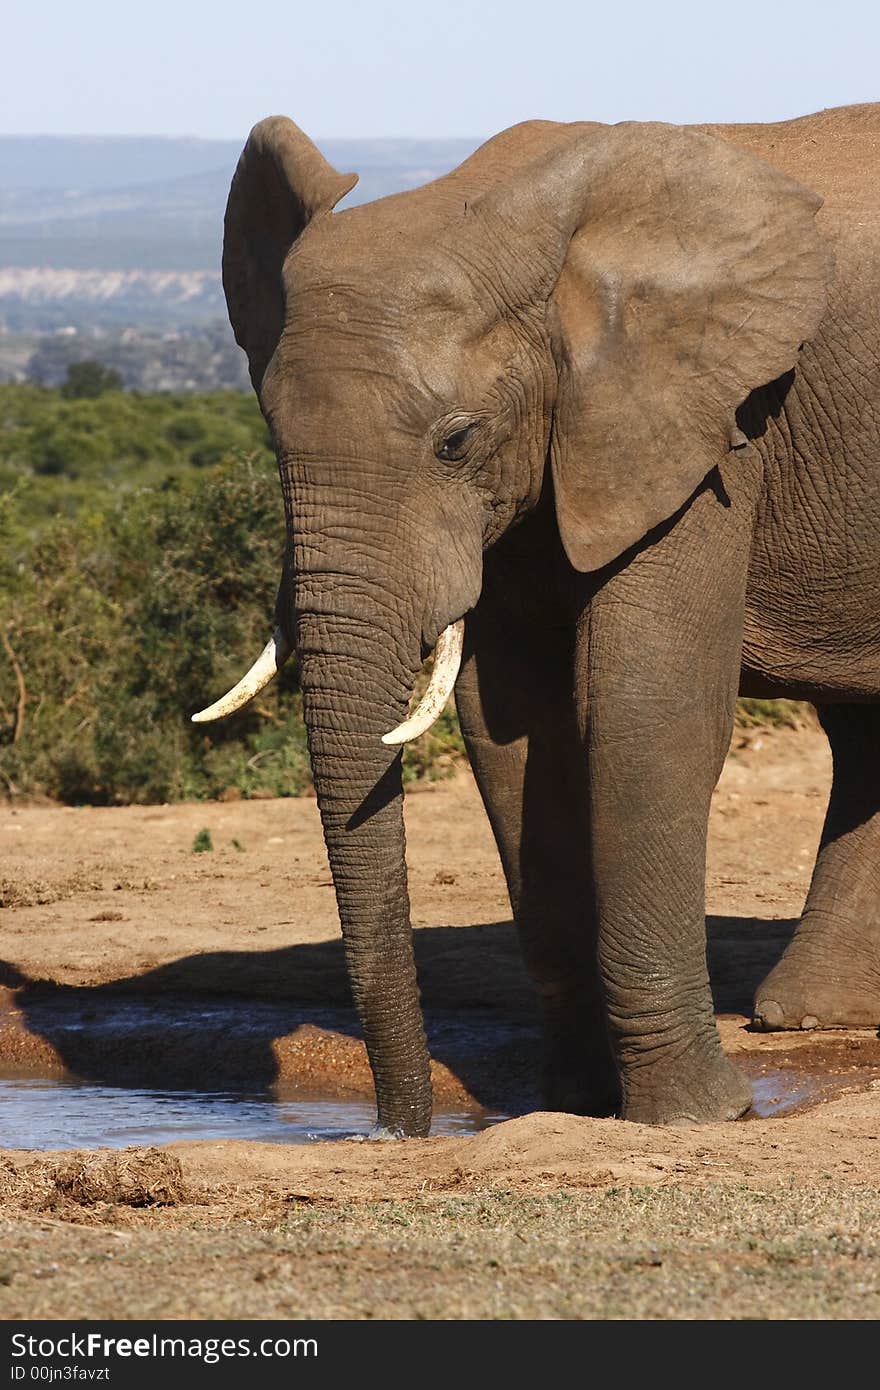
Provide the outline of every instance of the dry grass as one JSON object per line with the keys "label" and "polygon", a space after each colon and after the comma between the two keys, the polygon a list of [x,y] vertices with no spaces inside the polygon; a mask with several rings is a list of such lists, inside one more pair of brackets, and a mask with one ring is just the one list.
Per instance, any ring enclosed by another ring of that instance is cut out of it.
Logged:
{"label": "dry grass", "polygon": [[[155,891],[158,885],[149,878],[119,876],[111,872],[107,875],[78,870],[70,874],[51,879],[19,874],[13,876],[0,876],[0,908],[17,908],[48,905],[95,892],[110,891],[120,891],[141,893]],[[111,917],[92,920],[117,920]]]}
{"label": "dry grass", "polygon": [[0,1316],[8,1318],[108,1317],[494,1319],[560,1318],[767,1319],[866,1318],[880,1317],[880,1194],[873,1188],[829,1185],[818,1188],[782,1186],[760,1191],[737,1186],[626,1188],[525,1197],[503,1193],[375,1203],[262,1203],[254,1193],[252,1209],[182,1207],[161,1210],[105,1209],[96,1225],[83,1209],[69,1208],[73,1222],[37,1216],[0,1224]]}
{"label": "dry grass", "polygon": [[11,877],[0,877],[0,908],[14,908],[46,905],[82,894],[102,889],[103,881],[96,876],[83,873],[77,873],[51,881],[46,879],[21,876]]}

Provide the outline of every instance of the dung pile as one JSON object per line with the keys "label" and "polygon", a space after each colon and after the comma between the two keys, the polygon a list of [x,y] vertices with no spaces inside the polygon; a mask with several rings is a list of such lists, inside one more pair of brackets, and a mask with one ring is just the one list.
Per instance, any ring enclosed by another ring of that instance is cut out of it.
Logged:
{"label": "dung pile", "polygon": [[56,1161],[47,1158],[20,1164],[8,1159],[0,1160],[0,1204],[24,1207],[30,1210],[49,1210],[66,1206],[89,1207],[112,1205],[136,1208],[180,1205],[190,1199],[179,1160],[164,1150],[151,1147],[109,1151],[75,1151]]}

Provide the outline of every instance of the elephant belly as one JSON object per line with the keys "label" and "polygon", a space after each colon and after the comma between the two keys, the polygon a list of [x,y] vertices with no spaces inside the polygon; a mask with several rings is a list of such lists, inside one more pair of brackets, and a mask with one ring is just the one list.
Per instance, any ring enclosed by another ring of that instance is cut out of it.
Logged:
{"label": "elephant belly", "polygon": [[[844,529],[836,530],[829,516],[821,527],[816,511],[787,517],[789,545],[778,541],[770,553],[760,543],[753,552],[743,638],[741,693],[750,696],[796,698],[817,701],[856,701],[880,699],[880,509],[878,505],[876,529],[853,542]],[[841,516],[846,519],[846,508],[842,504]]]}
{"label": "elephant belly", "polygon": [[762,466],[750,563],[743,655],[743,693],[772,697],[776,695],[824,701],[880,699],[880,313],[880,260],[858,226],[839,227],[835,241],[836,275],[825,319],[815,339],[804,346],[790,388],[771,402],[754,440]]}
{"label": "elephant belly", "polygon": [[868,700],[880,698],[880,441],[870,422],[851,429],[847,440],[825,439],[813,428],[804,419],[804,391],[797,400],[786,403],[785,420],[773,428],[787,433],[788,457],[769,457],[766,464],[767,485],[759,505],[750,564],[743,646],[743,693],[769,697],[784,696],[817,700]]}
{"label": "elephant belly", "polygon": [[818,525],[814,511],[787,518],[789,545],[778,541],[770,553],[759,543],[753,552],[743,637],[741,694],[759,697],[808,699],[816,702],[880,700],[880,510],[878,506],[876,531],[854,543],[827,518],[823,529]]}

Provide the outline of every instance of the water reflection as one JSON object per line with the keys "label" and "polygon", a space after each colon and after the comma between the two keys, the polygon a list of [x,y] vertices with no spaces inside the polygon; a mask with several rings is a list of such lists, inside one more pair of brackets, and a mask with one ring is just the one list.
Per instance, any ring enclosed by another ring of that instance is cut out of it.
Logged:
{"label": "water reflection", "polygon": [[[368,1136],[376,1118],[373,1104],[362,1099],[293,1097],[278,1089],[260,1092],[210,1092],[185,1089],[165,1090],[94,1085],[67,1078],[14,1077],[0,1080],[0,1146],[5,1148],[54,1149],[159,1145],[182,1139],[218,1140],[242,1139],[292,1143]],[[432,1134],[449,1135],[475,1132],[504,1117],[476,1108],[472,1111],[439,1111],[434,1118]]]}

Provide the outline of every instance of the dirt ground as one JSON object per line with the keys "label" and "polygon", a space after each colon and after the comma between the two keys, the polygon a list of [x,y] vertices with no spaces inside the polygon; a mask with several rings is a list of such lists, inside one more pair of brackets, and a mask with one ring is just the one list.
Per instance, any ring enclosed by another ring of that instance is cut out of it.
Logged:
{"label": "dirt ground", "polygon": [[[535,1112],[536,1032],[530,987],[520,965],[501,870],[470,775],[418,789],[407,801],[413,913],[438,1104],[501,1111],[515,1117],[473,1135],[396,1143],[182,1142],[151,1150],[62,1155],[0,1150],[0,1317],[701,1317],[880,1317],[880,1043],[875,1032],[759,1035],[746,1028],[752,989],[785,947],[807,890],[830,780],[830,756],[818,731],[738,733],[714,801],[707,882],[710,967],[724,1045],[753,1078],[759,1115],[734,1125],[663,1129]],[[106,1083],[288,1086],[310,1094],[367,1095],[370,1077],[348,1004],[334,899],[313,800],[114,809],[6,808],[0,811],[0,1074],[75,1074]],[[214,848],[193,851],[202,830]]]}

